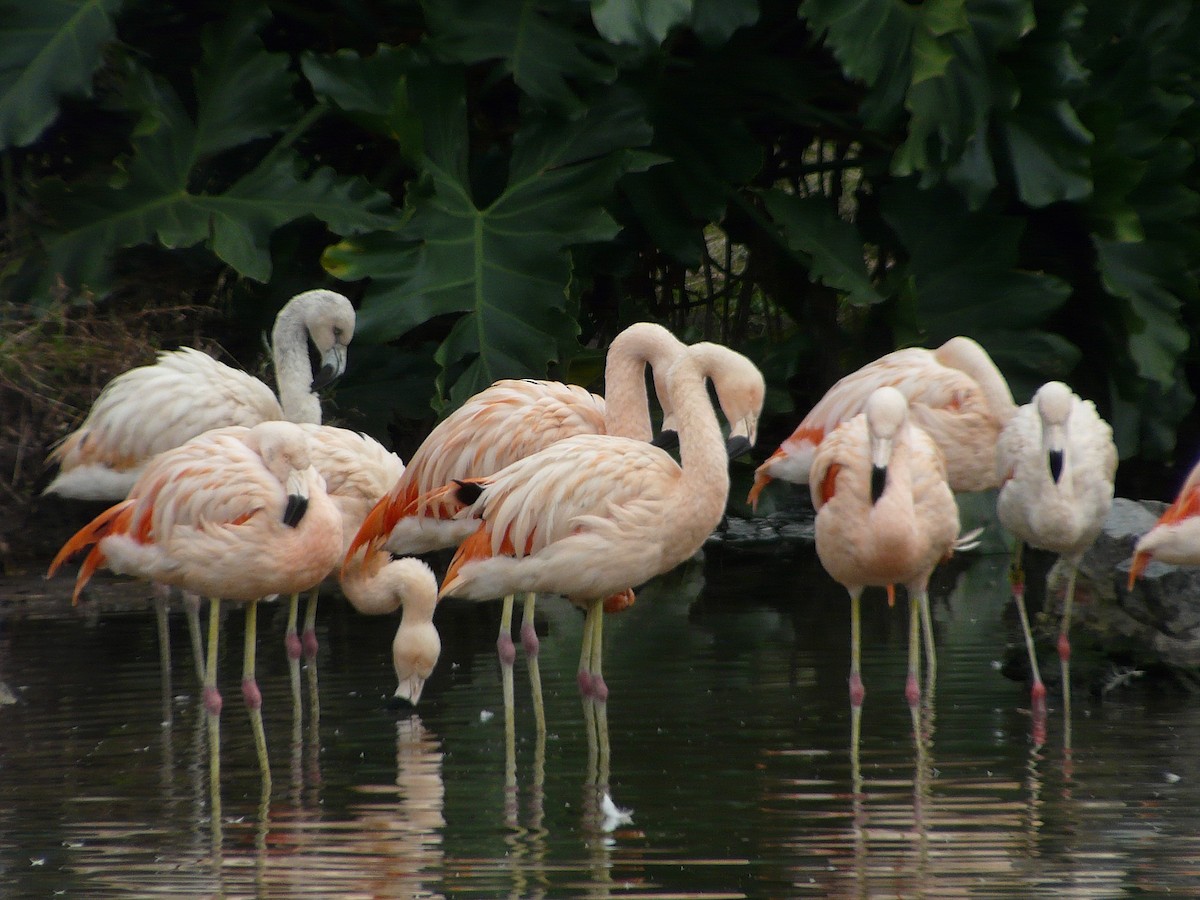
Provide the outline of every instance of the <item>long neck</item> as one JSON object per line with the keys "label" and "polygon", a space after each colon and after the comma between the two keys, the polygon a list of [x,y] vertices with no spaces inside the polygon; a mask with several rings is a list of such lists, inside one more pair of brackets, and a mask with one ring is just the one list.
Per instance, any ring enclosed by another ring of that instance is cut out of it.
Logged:
{"label": "long neck", "polygon": [[711,370],[702,358],[692,365],[693,356],[686,361],[682,360],[673,367],[669,383],[670,397],[678,427],[682,476],[681,487],[682,493],[677,510],[678,517],[702,533],[692,553],[719,522],[725,510],[730,483],[728,454],[716,416],[707,391],[705,377],[711,377]]}
{"label": "long neck", "polygon": [[956,338],[947,343],[954,360],[952,364],[972,377],[980,386],[991,410],[1002,423],[1007,423],[1015,413],[1017,408],[1010,389],[1006,380],[983,348],[973,341],[962,338]]}
{"label": "long neck", "polygon": [[638,323],[622,332],[613,342],[606,357],[605,382],[605,408],[606,430],[608,434],[648,441],[653,437],[645,378],[645,367],[648,363],[656,373],[664,372],[684,349],[684,345],[665,329],[651,323]]}
{"label": "long neck", "polygon": [[277,317],[272,334],[272,347],[275,376],[281,405],[286,419],[292,422],[321,424],[321,411],[318,397],[311,391],[312,369],[307,350],[308,331],[303,317],[305,311],[300,305],[293,303],[284,307]]}

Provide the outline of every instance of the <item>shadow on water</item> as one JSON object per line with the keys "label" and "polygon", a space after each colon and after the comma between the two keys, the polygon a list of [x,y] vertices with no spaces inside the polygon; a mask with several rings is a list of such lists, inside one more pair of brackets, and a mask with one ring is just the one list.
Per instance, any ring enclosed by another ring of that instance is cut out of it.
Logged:
{"label": "shadow on water", "polygon": [[398,715],[387,707],[392,685],[389,649],[396,620],[359,618],[331,592],[320,607],[320,655],[308,664],[297,709],[282,643],[286,609],[264,604],[259,623],[259,676],[274,785],[264,796],[249,722],[237,696],[242,618],[236,609],[224,619],[220,793],[210,791],[208,731],[181,610],[171,612],[174,668],[160,676],[153,610],[142,586],[115,579],[100,583],[90,604],[73,611],[62,599],[32,599],[15,580],[0,582],[0,675],[16,701],[0,706],[0,894],[7,896],[293,896],[445,897],[1040,896],[1186,893],[1197,885],[1200,713],[1187,699],[1135,682],[1102,697],[1075,695],[1073,755],[1063,754],[1061,706],[1053,691],[1046,744],[1031,742],[1027,689],[999,672],[1008,647],[1017,643],[1002,555],[961,556],[932,586],[939,661],[936,691],[915,725],[904,696],[908,615],[903,597],[889,610],[881,592],[864,594],[861,765],[856,782],[849,755],[848,604],[807,547],[776,556],[715,552],[643,587],[635,606],[606,623],[607,757],[598,756],[574,682],[583,617],[565,601],[545,597],[537,607],[548,734],[537,739],[522,656],[517,662],[514,745],[506,747],[499,666],[494,655],[497,605],[445,602],[437,612],[445,649],[417,713]]}

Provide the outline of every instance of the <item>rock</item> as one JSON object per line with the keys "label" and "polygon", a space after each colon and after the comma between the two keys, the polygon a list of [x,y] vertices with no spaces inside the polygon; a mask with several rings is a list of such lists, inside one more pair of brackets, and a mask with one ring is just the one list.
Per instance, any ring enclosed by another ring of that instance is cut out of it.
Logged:
{"label": "rock", "polygon": [[[1155,524],[1167,504],[1155,501],[1135,501],[1117,497],[1100,537],[1082,560],[1076,591],[1077,602],[1074,620],[1088,631],[1102,650],[1115,653],[1130,653],[1140,660],[1181,669],[1200,668],[1200,569],[1151,562],[1131,591],[1126,584],[1135,541]],[[1047,589],[1059,609],[1066,584],[1066,568],[1060,561],[1049,573]]]}

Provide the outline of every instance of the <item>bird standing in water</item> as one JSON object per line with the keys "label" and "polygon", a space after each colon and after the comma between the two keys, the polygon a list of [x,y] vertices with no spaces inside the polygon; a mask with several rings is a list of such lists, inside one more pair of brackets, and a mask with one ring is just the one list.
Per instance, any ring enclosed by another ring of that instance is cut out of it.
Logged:
{"label": "bird standing in water", "polygon": [[865,586],[886,586],[890,603],[894,583],[906,585],[910,607],[909,650],[906,696],[912,710],[916,735],[920,685],[921,625],[932,684],[935,658],[927,589],[935,565],[950,556],[959,532],[958,508],[947,481],[944,455],[929,435],[909,421],[907,401],[896,388],[880,387],[868,398],[865,411],[839,426],[818,445],[808,483],[816,510],[816,550],[821,563],[830,575],[847,589],[851,602],[851,670],[849,680],[852,732],[851,759],[857,771],[861,712],[865,691],[861,677],[861,594]]}
{"label": "bird standing in water", "polygon": [[1076,396],[1067,385],[1056,381],[1043,384],[1029,404],[1023,405],[1002,432],[997,448],[997,471],[1001,484],[996,504],[1000,521],[1015,537],[1011,576],[1012,590],[1022,624],[1033,680],[1031,691],[1036,730],[1045,719],[1045,694],[1024,602],[1024,574],[1020,563],[1023,544],[1059,554],[1069,570],[1058,641],[1063,687],[1065,720],[1070,723],[1069,631],[1078,565],[1083,555],[1099,535],[1112,504],[1118,459],[1111,428],[1098,414],[1093,403]]}
{"label": "bird standing in water", "polygon": [[324,481],[310,463],[308,438],[299,426],[274,420],[249,428],[237,426],[210,431],[152,459],[126,499],[104,512],[67,541],[50,565],[49,577],[75,552],[91,546],[77,577],[75,599],[99,565],[211,598],[204,700],[210,719],[210,739],[214,746],[213,775],[218,778],[219,721],[222,699],[217,687],[217,656],[221,599],[246,602],[242,692],[250,715],[263,778],[270,779],[261,709],[261,695],[255,677],[256,609],[260,597],[304,591],[319,583],[336,565],[342,550],[341,517],[325,491]]}

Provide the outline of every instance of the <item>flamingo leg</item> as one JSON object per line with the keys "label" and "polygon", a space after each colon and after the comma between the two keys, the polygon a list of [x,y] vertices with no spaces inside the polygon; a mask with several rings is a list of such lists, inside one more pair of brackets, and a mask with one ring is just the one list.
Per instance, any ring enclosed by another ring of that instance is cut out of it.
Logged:
{"label": "flamingo leg", "polygon": [[205,680],[205,663],[203,642],[200,629],[199,614],[201,599],[197,594],[184,591],[183,599],[192,649],[193,658],[198,680],[202,685]]}
{"label": "flamingo leg", "polygon": [[597,703],[603,705],[606,701],[608,694],[608,688],[602,673],[603,643],[604,600],[593,601],[594,615],[595,620],[591,634],[592,647],[590,672],[591,676],[591,695]]}
{"label": "flamingo leg", "polygon": [[497,652],[502,666],[509,668],[513,666],[516,654],[511,632],[512,619],[515,596],[510,594],[503,597],[503,602],[501,623],[497,639]]}
{"label": "flamingo leg", "polygon": [[861,707],[865,697],[865,691],[861,677],[861,624],[860,601],[861,588],[855,588],[850,591],[851,605],[851,669],[849,680],[850,699],[852,708]]}
{"label": "flamingo leg", "polygon": [[300,658],[302,654],[302,646],[298,633],[298,616],[299,594],[292,594],[289,599],[288,614],[288,619],[285,632],[285,647],[288,660],[294,716],[298,719],[301,708],[300,666]]}
{"label": "flamingo leg", "polygon": [[529,677],[535,717],[537,733],[543,735],[546,731],[545,716],[540,675],[539,656],[540,643],[535,632],[534,615],[536,600],[536,592],[528,592],[525,596],[521,631],[522,643],[526,653]]}
{"label": "flamingo leg", "polygon": [[931,610],[927,584],[924,584],[918,593],[926,659],[926,680],[931,689],[936,680],[937,662],[937,654],[933,631]]}
{"label": "flamingo leg", "polygon": [[1077,574],[1077,564],[1072,562],[1069,574],[1058,641],[1058,647],[1062,684],[1064,724],[1064,750],[1069,753],[1071,746],[1071,705],[1070,660],[1071,650],[1069,640],[1069,631],[1073,600]]}
{"label": "flamingo leg", "polygon": [[908,659],[908,669],[905,692],[906,699],[911,708],[916,709],[920,700],[920,687],[919,680],[920,670],[921,636],[921,614],[918,594],[909,590],[909,609],[910,613]]}
{"label": "flamingo leg", "polygon": [[580,694],[586,698],[591,694],[592,685],[590,676],[592,648],[592,636],[595,625],[595,618],[600,611],[594,602],[587,607],[583,629],[581,644],[581,652],[577,678]]}
{"label": "flamingo leg", "polygon": [[1032,681],[1031,696],[1035,710],[1040,708],[1044,712],[1046,690],[1042,680],[1038,663],[1030,624],[1024,600],[1025,587],[1024,574],[1021,564],[1023,542],[1018,540],[1015,546],[1010,576],[1013,598],[1017,608],[1030,665]]}
{"label": "flamingo leg", "polygon": [[313,588],[308,594],[302,638],[302,643],[305,657],[310,660],[315,660],[319,647],[315,628],[317,607],[319,596],[319,586]]}
{"label": "flamingo leg", "polygon": [[208,637],[208,650],[203,692],[205,706],[208,712],[215,717],[220,715],[222,704],[222,698],[216,685],[217,662],[220,626],[220,598],[210,598]]}
{"label": "flamingo leg", "polygon": [[270,785],[270,773],[266,742],[261,710],[262,698],[256,679],[256,637],[258,600],[253,600],[246,604],[242,683],[242,692],[250,717],[256,749],[264,783]]}
{"label": "flamingo leg", "polygon": [[169,589],[164,585],[154,584],[154,603],[160,655],[160,664],[163,671],[169,677],[171,665],[171,653],[168,608],[168,599]]}

